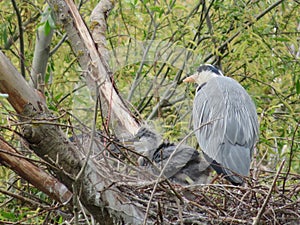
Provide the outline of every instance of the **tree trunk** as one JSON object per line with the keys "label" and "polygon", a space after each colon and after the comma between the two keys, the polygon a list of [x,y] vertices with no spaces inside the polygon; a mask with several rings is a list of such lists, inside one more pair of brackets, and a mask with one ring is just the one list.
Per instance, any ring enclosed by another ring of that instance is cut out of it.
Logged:
{"label": "tree trunk", "polygon": [[[80,199],[84,205],[94,217],[99,222],[103,224],[113,224],[113,221],[121,220],[125,222],[134,223],[142,219],[142,214],[132,205],[122,204],[125,202],[129,202],[116,187],[106,188],[111,186],[111,181],[107,179],[110,175],[93,160],[85,157],[69,140],[61,130],[59,124],[54,116],[52,116],[44,104],[40,100],[38,95],[27,84],[23,77],[17,71],[6,57],[0,51],[0,92],[9,94],[8,100],[15,109],[20,114],[19,118],[24,124],[22,127],[25,139],[29,142],[31,149],[39,156],[57,168],[54,171],[59,179],[72,191],[74,187],[81,192]],[[76,177],[82,169],[81,177]],[[32,96],[30,99],[26,96]]]}

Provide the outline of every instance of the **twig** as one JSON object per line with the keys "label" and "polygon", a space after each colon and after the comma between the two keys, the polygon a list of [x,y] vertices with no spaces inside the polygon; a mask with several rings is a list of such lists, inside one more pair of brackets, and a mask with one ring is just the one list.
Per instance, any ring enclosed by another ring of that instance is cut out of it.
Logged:
{"label": "twig", "polygon": [[[9,37],[7,41],[4,45],[2,49],[9,50],[14,43],[19,37],[19,31],[16,31],[15,33],[10,36],[12,37]],[[31,26],[32,23],[35,23],[40,16],[42,14],[39,12],[37,13],[28,19],[27,21],[23,22],[23,28],[25,31],[27,27],[30,26]]]}
{"label": "twig", "polygon": [[260,219],[263,214],[268,203],[271,196],[273,190],[276,184],[276,182],[282,169],[285,162],[285,160],[283,160],[278,170],[274,179],[273,180],[272,184],[269,189],[269,191],[262,206],[259,211],[256,217],[255,217],[253,222],[252,225],[257,225],[259,223]]}
{"label": "twig", "polygon": [[202,124],[196,129],[192,131],[179,142],[175,149],[170,156],[166,162],[166,163],[158,176],[154,186],[152,190],[152,192],[149,200],[147,206],[144,218],[143,225],[146,225],[147,223],[147,219],[149,212],[151,203],[154,196],[154,194],[157,188],[159,182],[163,176],[164,172],[172,158],[176,153],[181,145],[196,131],[202,128],[202,127],[207,125],[215,121],[222,119],[223,118],[219,118],[212,120],[207,122],[207,123]]}
{"label": "twig", "polygon": [[[78,182],[83,174],[88,164],[88,162],[90,159],[91,153],[93,148],[96,126],[98,102],[98,97],[97,97],[95,103],[94,111],[94,115],[91,133],[91,137],[88,148],[88,152],[87,152],[85,160],[80,170],[76,176],[76,177],[72,186],[73,186],[73,190],[74,196],[73,194],[74,212],[74,216],[75,220],[74,224],[79,224],[78,219],[79,217],[77,209],[78,209],[80,203],[79,202],[78,196],[80,195],[78,186]],[[97,88],[95,89],[96,93],[96,96],[100,96]]]}
{"label": "twig", "polygon": [[[218,46],[217,51],[219,51],[225,47],[231,42],[244,30],[249,28],[256,22],[273,9],[281,3],[283,2],[283,0],[279,0],[270,6],[257,16],[255,18],[253,22],[249,21],[247,21],[243,27],[230,37],[219,47]],[[214,56],[213,53],[209,54],[203,61],[206,62],[212,57]]]}
{"label": "twig", "polygon": [[211,211],[209,207],[205,206],[203,206],[193,201],[190,201],[189,204],[193,205],[207,212],[215,218],[219,217],[218,216],[215,212]]}
{"label": "twig", "polygon": [[[94,140],[96,129],[97,114],[98,102],[98,98],[96,98],[94,110],[94,115],[92,127],[91,133],[91,137],[88,149],[88,152],[85,159],[84,163],[80,170],[75,179],[75,183],[79,180],[83,173],[86,167],[89,160],[90,160],[90,156],[93,148]],[[96,93],[96,96],[99,96],[98,88],[95,89]]]}
{"label": "twig", "polygon": [[283,191],[282,191],[284,195],[285,189],[285,187],[287,178],[289,175],[291,167],[292,160],[294,151],[293,150],[295,138],[297,131],[299,127],[300,123],[297,123],[297,124],[292,137],[292,142],[291,144],[289,157],[288,168],[286,175],[284,178],[283,183]]}
{"label": "twig", "polygon": [[19,10],[15,0],[12,0],[12,2],[14,9],[16,13],[18,24],[19,31],[20,47],[20,51],[19,55],[20,57],[20,61],[21,73],[24,78],[25,78],[25,71],[24,54],[25,54],[24,45],[23,27],[22,21],[21,14]]}
{"label": "twig", "polygon": [[33,206],[37,207],[46,208],[49,206],[45,205],[33,200],[18,194],[4,190],[5,189],[0,189],[0,193],[7,195],[19,200],[24,203],[26,202]]}
{"label": "twig", "polygon": [[58,45],[57,43],[54,48],[50,51],[49,56],[50,57],[56,53],[57,51],[61,46],[67,39],[68,38],[67,34],[64,34],[61,38],[59,42],[58,41]]}

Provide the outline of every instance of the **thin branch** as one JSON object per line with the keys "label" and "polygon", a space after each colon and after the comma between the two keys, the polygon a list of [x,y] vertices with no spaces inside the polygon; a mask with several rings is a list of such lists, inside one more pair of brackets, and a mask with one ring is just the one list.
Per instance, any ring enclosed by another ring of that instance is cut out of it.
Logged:
{"label": "thin branch", "polygon": [[134,92],[138,86],[139,83],[141,82],[140,77],[141,73],[146,61],[148,54],[149,51],[155,39],[157,29],[155,26],[151,40],[148,45],[146,49],[143,54],[140,65],[136,73],[136,75],[134,79],[133,84],[132,83],[131,87],[127,100],[130,102],[133,96]]}
{"label": "thin branch", "polygon": [[19,54],[20,60],[21,73],[24,78],[25,78],[26,74],[25,65],[25,61],[24,57],[25,55],[24,44],[23,27],[22,19],[21,14],[17,5],[15,1],[16,0],[11,0],[15,11],[16,13],[18,23],[19,33],[20,46],[20,50]]}
{"label": "thin branch", "polygon": [[[284,1],[285,0],[279,0],[270,6],[261,13],[254,18],[254,21],[247,21],[242,28],[225,41],[222,45],[217,48],[217,51],[221,51],[223,48],[227,47],[229,43],[233,41],[237,36],[245,30],[246,30],[256,23],[259,20],[269,12],[272,10]],[[206,58],[205,57],[203,61],[206,62],[215,55],[212,54],[214,53],[210,53]]]}
{"label": "thin branch", "polygon": [[31,199],[15,193],[11,192],[8,191],[0,188],[0,193],[2,193],[2,194],[10,196],[19,200],[24,203],[25,202],[26,202],[33,206],[38,207],[44,208],[48,207],[46,205],[42,205],[42,204],[36,201],[32,200]]}
{"label": "thin branch", "polygon": [[152,190],[150,198],[148,202],[144,218],[143,225],[146,225],[147,223],[147,219],[149,212],[151,203],[154,196],[154,194],[162,177],[164,176],[164,172],[166,169],[171,160],[178,150],[181,145],[193,134],[198,130],[207,125],[215,121],[222,119],[223,118],[218,118],[213,120],[212,120],[202,124],[196,129],[192,131],[179,142],[175,149],[170,156],[166,162],[159,175],[156,180],[155,184]]}
{"label": "thin branch", "polygon": [[289,175],[291,167],[292,161],[294,154],[294,149],[293,149],[294,147],[295,139],[297,131],[300,125],[300,123],[298,122],[295,129],[293,133],[292,140],[292,144],[291,144],[289,157],[288,168],[286,175],[284,178],[283,185],[283,191],[282,191],[284,195],[285,189],[286,181]]}
{"label": "thin branch", "polygon": [[252,225],[257,225],[259,223],[260,219],[263,214],[268,203],[272,193],[273,189],[275,188],[276,182],[279,176],[285,162],[285,160],[283,160],[273,180],[272,184],[269,189],[269,191],[266,197],[264,202],[259,211],[257,214],[257,216],[255,217],[253,222]]}
{"label": "thin branch", "polygon": [[57,43],[56,46],[50,51],[49,55],[50,57],[56,53],[57,51],[67,39],[68,38],[67,34],[64,34],[61,38],[59,42],[58,41],[58,45]]}
{"label": "thin branch", "polygon": [[[75,184],[77,183],[83,174],[84,170],[85,170],[91,155],[93,147],[95,134],[96,133],[96,129],[97,117],[98,100],[99,98],[97,97],[95,102],[94,111],[93,121],[89,145],[88,148],[88,152],[87,152],[85,160],[82,167],[81,168],[75,179]],[[96,93],[96,96],[99,96],[98,88],[95,89]]]}
{"label": "thin branch", "polygon": [[[3,48],[4,50],[8,50],[14,43],[19,37],[19,31],[17,31],[13,34],[12,34],[10,38],[9,37]],[[32,23],[36,22],[38,18],[39,18],[41,14],[40,13],[36,13],[34,16],[30,17],[27,21],[23,22],[24,31],[25,29],[26,31],[26,27],[31,25]]]}

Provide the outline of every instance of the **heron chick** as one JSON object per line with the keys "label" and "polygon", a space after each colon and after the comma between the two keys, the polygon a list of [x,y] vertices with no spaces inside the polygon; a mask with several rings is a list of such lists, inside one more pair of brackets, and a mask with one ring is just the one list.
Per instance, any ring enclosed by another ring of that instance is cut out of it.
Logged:
{"label": "heron chick", "polygon": [[194,82],[198,84],[193,105],[193,123],[196,137],[200,147],[202,150],[206,159],[216,171],[219,174],[223,174],[226,179],[235,185],[240,185],[244,182],[243,177],[248,176],[253,153],[254,146],[258,138],[259,128],[256,110],[255,106],[251,98],[243,87],[238,82],[231,78],[225,77],[219,69],[209,64],[205,64],[200,66],[195,74],[183,80],[185,82]]}
{"label": "heron chick", "polygon": [[[182,185],[201,184],[205,184],[208,182],[209,172],[210,172],[209,165],[206,160],[202,158],[199,152],[195,149],[189,146],[185,145],[180,145],[178,146],[174,144],[164,142],[157,148],[146,153],[148,157],[152,163],[143,157],[140,157],[138,160],[139,165],[145,168],[153,174],[159,175],[161,170],[166,166],[164,172],[164,176],[168,178],[171,181]],[[171,159],[167,165],[167,160],[173,155]],[[174,150],[176,152],[173,154]]]}
{"label": "heron chick", "polygon": [[[189,146],[185,145],[176,145],[162,140],[159,134],[154,131],[149,130],[148,128],[142,127],[135,136],[135,141],[134,145],[137,152],[143,153],[143,156],[139,157],[138,162],[139,166],[145,169],[151,173],[158,176],[164,167],[164,177],[168,178],[171,181],[183,185],[198,184],[202,184],[207,183],[209,174],[209,165],[201,156],[199,152],[195,149]],[[170,160],[169,159],[172,154],[172,158]],[[167,163],[168,159],[169,160],[168,164]]]}

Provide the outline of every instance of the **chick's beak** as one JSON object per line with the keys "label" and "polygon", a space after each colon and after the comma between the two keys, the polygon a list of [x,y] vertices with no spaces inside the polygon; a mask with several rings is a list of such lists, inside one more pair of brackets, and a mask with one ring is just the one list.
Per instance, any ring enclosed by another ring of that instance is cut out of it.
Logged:
{"label": "chick's beak", "polygon": [[195,83],[193,82],[195,82],[195,78],[194,75],[192,75],[188,77],[183,80],[183,82]]}

